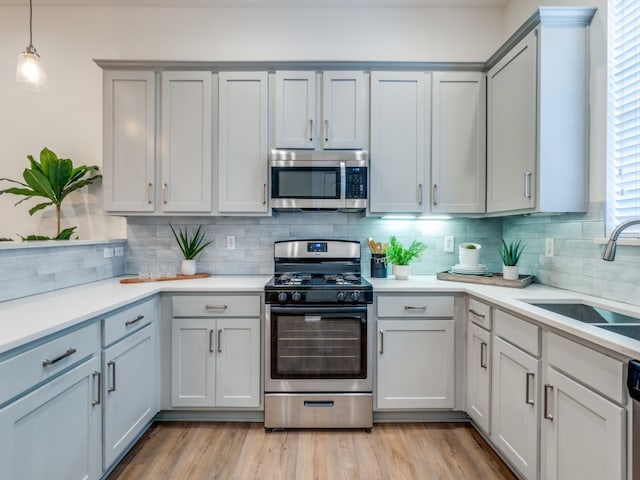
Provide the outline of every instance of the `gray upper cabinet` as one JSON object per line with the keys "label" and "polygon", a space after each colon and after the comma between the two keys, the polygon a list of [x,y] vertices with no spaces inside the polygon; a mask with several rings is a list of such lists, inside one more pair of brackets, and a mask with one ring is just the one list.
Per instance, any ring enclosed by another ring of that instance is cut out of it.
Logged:
{"label": "gray upper cabinet", "polygon": [[588,126],[588,27],[595,10],[590,8],[540,8],[531,20],[535,27],[524,36],[517,34],[488,62],[487,87],[487,213],[576,212],[586,211],[587,204]]}
{"label": "gray upper cabinet", "polygon": [[267,213],[268,155],[268,72],[221,72],[219,76],[218,151],[218,212],[223,213],[253,213],[262,214]]}
{"label": "gray upper cabinet", "polygon": [[276,148],[291,149],[365,149],[367,145],[367,122],[368,118],[367,85],[368,76],[360,71],[326,71],[319,73],[312,71],[276,71],[274,80],[275,84],[274,107],[275,137],[274,144]]}
{"label": "gray upper cabinet", "polygon": [[431,198],[431,212],[436,213],[483,213],[485,209],[485,172],[486,168],[485,153],[485,84],[484,75],[479,72],[434,72],[432,76],[432,113]]}
{"label": "gray upper cabinet", "polygon": [[161,208],[163,212],[210,212],[212,203],[212,74],[208,72],[187,72],[174,71],[162,73],[162,144],[161,155],[162,161],[161,178]]}
{"label": "gray upper cabinet", "polygon": [[153,212],[155,208],[155,156],[156,152],[155,131],[156,125],[155,114],[156,110],[155,103],[156,82],[154,71],[105,71],[103,76],[104,88],[104,103],[103,110],[104,136],[103,181],[105,212]]}

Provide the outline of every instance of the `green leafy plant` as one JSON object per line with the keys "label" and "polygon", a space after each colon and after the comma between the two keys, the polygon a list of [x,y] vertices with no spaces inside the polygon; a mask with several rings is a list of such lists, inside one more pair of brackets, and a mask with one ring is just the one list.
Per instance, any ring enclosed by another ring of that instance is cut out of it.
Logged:
{"label": "green leafy plant", "polygon": [[69,240],[77,227],[73,226],[74,227],[69,227],[61,231],[56,237],[52,237],[39,235],[30,235],[26,237],[19,235],[23,241],[54,240]]}
{"label": "green leafy plant", "polygon": [[502,238],[502,243],[498,248],[498,252],[502,261],[505,266],[515,266],[518,262],[523,251],[525,247],[521,242],[522,241],[507,242]]}
{"label": "green leafy plant", "polygon": [[408,265],[414,259],[420,256],[427,247],[424,243],[414,240],[407,249],[399,242],[395,236],[391,236],[389,240],[389,245],[386,250],[387,260],[394,265]]}
{"label": "green leafy plant", "polygon": [[468,249],[476,249],[476,246],[474,244],[470,243],[463,245],[463,248]]}
{"label": "green leafy plant", "polygon": [[103,177],[98,173],[99,168],[95,166],[80,166],[74,168],[71,160],[59,158],[54,152],[45,147],[40,153],[40,162],[36,161],[31,154],[27,156],[30,162],[30,168],[26,168],[23,172],[24,182],[6,178],[0,179],[20,185],[20,187],[13,187],[0,190],[0,194],[8,193],[26,197],[18,201],[15,206],[30,198],[39,197],[46,198],[47,201],[36,205],[29,210],[30,215],[53,204],[56,208],[57,225],[56,240],[62,234],[61,227],[61,205],[64,199],[71,193]]}
{"label": "green leafy plant", "polygon": [[182,251],[183,255],[186,260],[192,260],[213,241],[206,241],[204,232],[202,232],[202,226],[200,225],[193,236],[189,235],[187,227],[185,230],[179,229],[177,234],[171,223],[170,225],[171,229],[181,251]]}

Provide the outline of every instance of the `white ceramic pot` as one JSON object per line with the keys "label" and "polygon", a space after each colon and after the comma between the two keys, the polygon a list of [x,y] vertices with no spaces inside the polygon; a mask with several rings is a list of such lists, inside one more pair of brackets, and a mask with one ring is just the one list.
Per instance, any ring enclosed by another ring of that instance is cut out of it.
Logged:
{"label": "white ceramic pot", "polygon": [[[468,243],[461,243],[459,246],[459,264],[463,266],[474,267],[478,266],[480,262],[480,256],[481,246],[480,244],[467,242]],[[476,248],[465,248],[468,246],[473,246]]]}
{"label": "white ceramic pot", "polygon": [[409,265],[393,265],[392,270],[393,274],[397,280],[407,280],[411,272],[411,266]]}
{"label": "white ceramic pot", "polygon": [[517,265],[511,266],[509,266],[503,265],[503,278],[506,280],[518,280],[519,278],[519,269]]}
{"label": "white ceramic pot", "polygon": [[181,266],[181,271],[182,275],[192,275],[196,274],[197,268],[196,261],[194,260],[183,260]]}

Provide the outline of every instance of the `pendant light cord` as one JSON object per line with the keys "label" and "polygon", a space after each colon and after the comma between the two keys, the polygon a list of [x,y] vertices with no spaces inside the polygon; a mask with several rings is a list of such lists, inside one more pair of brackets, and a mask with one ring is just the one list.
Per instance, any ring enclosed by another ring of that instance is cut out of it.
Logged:
{"label": "pendant light cord", "polygon": [[30,40],[29,47],[33,48],[32,41],[32,0],[29,0],[29,28]]}

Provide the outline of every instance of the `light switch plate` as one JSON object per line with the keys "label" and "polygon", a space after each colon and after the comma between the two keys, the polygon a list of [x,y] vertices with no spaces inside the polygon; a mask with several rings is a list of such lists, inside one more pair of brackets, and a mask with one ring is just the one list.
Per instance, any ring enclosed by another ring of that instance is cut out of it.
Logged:
{"label": "light switch plate", "polygon": [[110,258],[114,256],[114,249],[112,248],[104,248],[103,251],[103,257],[106,258]]}
{"label": "light switch plate", "polygon": [[227,249],[235,249],[235,236],[231,235],[230,235],[226,237],[227,243]]}
{"label": "light switch plate", "polygon": [[445,235],[444,238],[444,252],[447,253],[453,253],[454,251],[454,236],[450,235]]}
{"label": "light switch plate", "polygon": [[545,257],[554,257],[555,248],[554,245],[554,239],[552,238],[546,238],[545,241]]}

